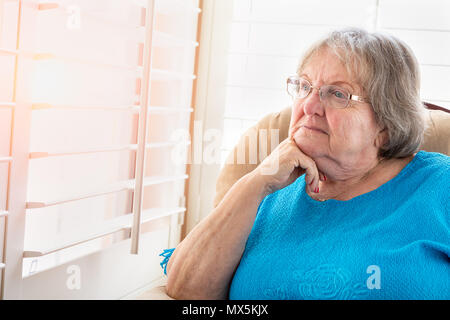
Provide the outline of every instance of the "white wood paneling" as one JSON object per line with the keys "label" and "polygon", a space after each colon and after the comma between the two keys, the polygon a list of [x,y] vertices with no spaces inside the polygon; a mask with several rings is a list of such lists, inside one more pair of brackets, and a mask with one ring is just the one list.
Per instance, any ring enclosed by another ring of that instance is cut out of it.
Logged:
{"label": "white wood paneling", "polygon": [[296,58],[273,56],[249,55],[251,56],[239,55],[230,55],[229,59],[230,67],[228,75],[228,85],[232,86],[273,89],[281,89],[285,88],[287,77],[295,73],[298,63],[298,59]]}
{"label": "white wood paneling", "polygon": [[230,17],[235,20],[236,20],[248,18],[251,12],[252,6],[252,1],[254,0],[245,0],[237,1],[233,0],[232,16]]}
{"label": "white wood paneling", "polygon": [[271,0],[256,0],[251,2],[251,9],[248,18],[252,21],[257,21],[263,23],[287,23],[319,25],[335,25],[340,26],[352,24],[351,25],[367,26],[367,23],[374,19],[376,10],[375,4],[376,0],[344,0],[340,1],[328,0],[319,1],[297,0],[280,0],[275,2]]}
{"label": "white wood paneling", "polygon": [[450,66],[422,66],[421,69],[422,82],[421,87],[421,95],[424,100],[439,100],[450,101]]}
{"label": "white wood paneling", "polygon": [[246,22],[232,22],[230,29],[230,42],[228,48],[230,52],[237,52],[242,51],[247,52],[249,44],[249,40],[250,24]]}
{"label": "white wood paneling", "polygon": [[260,119],[265,115],[272,112],[277,111],[289,106],[291,102],[291,99],[288,95],[285,88],[281,89],[272,89],[268,90],[263,88],[256,88],[237,86],[235,87],[227,86],[226,106],[225,115],[228,117],[232,117],[246,119]]}
{"label": "white wood paneling", "polygon": [[249,51],[252,53],[263,54],[267,54],[292,57],[298,59],[302,52],[306,50],[310,44],[334,29],[334,27],[325,25],[321,26],[285,24],[261,24],[252,25],[250,34],[249,45]]}
{"label": "white wood paneling", "polygon": [[450,2],[445,0],[429,0],[425,1],[419,0],[379,0],[379,26],[382,28],[422,30],[427,30],[450,31],[450,21],[449,17],[450,13]]}
{"label": "white wood paneling", "polygon": [[[437,32],[425,30],[408,30],[393,29],[385,31],[405,41],[411,48],[415,54],[420,64],[445,65],[450,66],[450,30],[447,32]],[[448,13],[449,17],[450,20],[450,13]]]}

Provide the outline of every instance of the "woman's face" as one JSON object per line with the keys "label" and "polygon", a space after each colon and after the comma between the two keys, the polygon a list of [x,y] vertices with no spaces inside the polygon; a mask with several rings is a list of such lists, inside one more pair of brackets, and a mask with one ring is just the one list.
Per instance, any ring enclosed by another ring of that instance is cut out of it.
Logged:
{"label": "woman's face", "polygon": [[[350,101],[348,106],[342,110],[326,106],[320,101],[318,90],[313,89],[306,98],[294,100],[289,132],[301,150],[315,161],[319,169],[331,178],[336,180],[347,179],[366,172],[372,168],[377,161],[378,150],[385,138],[385,133],[381,131],[375,120],[375,115],[370,104],[354,101]],[[333,84],[343,88],[353,95],[363,96],[362,88],[350,77],[345,67],[335,54],[324,48],[310,59],[300,76],[307,79],[316,89],[326,84]]]}

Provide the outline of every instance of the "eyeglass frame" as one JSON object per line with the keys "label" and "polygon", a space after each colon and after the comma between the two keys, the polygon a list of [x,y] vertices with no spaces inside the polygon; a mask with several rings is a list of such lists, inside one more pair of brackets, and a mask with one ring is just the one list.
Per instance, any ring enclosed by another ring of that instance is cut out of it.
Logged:
{"label": "eyeglass frame", "polygon": [[[297,75],[292,75],[294,76],[289,76],[287,79],[287,85],[286,89],[288,94],[289,95],[295,99],[296,97],[292,96],[290,92],[289,91],[289,84],[296,84],[291,82],[291,78],[296,78],[298,80],[302,80],[306,81],[309,85],[310,89],[306,96],[299,99],[303,99],[309,96],[312,91],[312,89],[317,89],[319,92],[319,97],[322,102],[322,98],[320,93],[323,86],[330,86],[328,85],[322,85],[322,86],[318,88],[319,87],[314,86],[306,79]],[[354,101],[366,103],[369,103],[366,99],[360,96],[354,95],[350,93],[345,89],[341,87],[337,86],[335,86],[341,89],[345,92],[348,93],[347,102],[346,106],[337,109],[343,109],[347,108],[351,100]]]}

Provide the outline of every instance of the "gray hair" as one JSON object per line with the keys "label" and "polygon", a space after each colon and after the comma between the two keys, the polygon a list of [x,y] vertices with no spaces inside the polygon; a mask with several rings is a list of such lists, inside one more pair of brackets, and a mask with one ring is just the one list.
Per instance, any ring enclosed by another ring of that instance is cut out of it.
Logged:
{"label": "gray hair", "polygon": [[402,41],[390,35],[379,33],[370,33],[364,30],[356,28],[349,28],[335,31],[316,43],[306,51],[300,63],[296,73],[300,74],[312,56],[325,48],[330,49],[343,63],[351,76],[355,78],[357,82],[362,88],[364,95],[371,105],[376,116],[376,120],[381,127],[387,130],[388,140],[380,149],[379,156],[385,158],[400,158],[409,156],[418,151],[423,141],[424,132],[426,128],[426,110],[420,98],[420,76],[419,65],[411,49]]}

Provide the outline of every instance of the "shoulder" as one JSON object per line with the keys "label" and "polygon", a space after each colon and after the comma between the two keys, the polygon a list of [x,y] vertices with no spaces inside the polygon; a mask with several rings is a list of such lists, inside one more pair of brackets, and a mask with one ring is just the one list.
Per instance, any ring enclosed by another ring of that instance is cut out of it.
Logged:
{"label": "shoulder", "polygon": [[437,175],[443,176],[441,175],[450,176],[450,157],[446,155],[440,153],[432,152],[421,151],[417,153],[412,162],[411,168],[416,174],[424,177],[432,175],[432,176]]}
{"label": "shoulder", "polygon": [[448,196],[450,192],[450,157],[440,153],[421,151],[416,154],[408,169],[401,184],[403,192],[406,192],[407,198],[411,200],[415,203],[422,203],[424,211],[429,212],[441,213],[445,219],[448,219],[448,213],[449,207]]}
{"label": "shoulder", "polygon": [[450,184],[447,182],[450,181],[450,157],[440,153],[421,151],[419,151],[405,169],[404,176],[407,180],[402,182],[402,184],[410,184],[412,185],[416,184],[419,188],[433,189],[441,194],[445,191],[450,189]]}
{"label": "shoulder", "polygon": [[416,156],[420,162],[429,165],[441,166],[448,169],[450,168],[450,157],[444,154],[435,152],[429,152],[421,150],[416,155]]}

